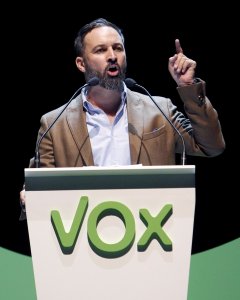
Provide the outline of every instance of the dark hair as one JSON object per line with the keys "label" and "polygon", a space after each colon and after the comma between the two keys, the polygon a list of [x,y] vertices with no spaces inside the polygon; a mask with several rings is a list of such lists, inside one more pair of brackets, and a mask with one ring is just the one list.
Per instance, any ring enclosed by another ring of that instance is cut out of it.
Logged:
{"label": "dark hair", "polygon": [[85,25],[79,30],[74,42],[74,46],[75,52],[77,56],[81,56],[83,55],[84,47],[84,39],[87,34],[95,28],[106,26],[111,27],[116,30],[121,37],[124,44],[124,37],[122,31],[119,27],[103,18],[99,18]]}

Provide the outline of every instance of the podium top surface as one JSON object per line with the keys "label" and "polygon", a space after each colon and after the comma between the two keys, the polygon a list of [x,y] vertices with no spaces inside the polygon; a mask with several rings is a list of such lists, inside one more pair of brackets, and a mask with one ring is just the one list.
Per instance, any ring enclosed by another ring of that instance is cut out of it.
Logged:
{"label": "podium top surface", "polygon": [[32,177],[55,176],[77,176],[82,175],[87,176],[104,174],[119,175],[119,174],[124,175],[147,174],[195,174],[195,165],[183,165],[153,166],[129,165],[131,166],[124,166],[102,167],[96,167],[92,166],[86,167],[61,168],[25,168],[25,177]]}
{"label": "podium top surface", "polygon": [[49,190],[73,190],[104,189],[130,189],[135,188],[139,189],[144,188],[154,188],[195,187],[195,166],[191,165],[183,166],[143,166],[138,165],[134,166],[101,167],[62,168],[25,168],[25,187],[26,191]]}
{"label": "podium top surface", "polygon": [[142,188],[166,188],[181,187],[183,188],[195,186],[195,165],[183,165],[159,166],[152,166],[130,165],[132,166],[96,167],[85,167],[63,168],[25,168],[25,185],[26,191],[47,190],[64,190],[87,189],[113,189]]}

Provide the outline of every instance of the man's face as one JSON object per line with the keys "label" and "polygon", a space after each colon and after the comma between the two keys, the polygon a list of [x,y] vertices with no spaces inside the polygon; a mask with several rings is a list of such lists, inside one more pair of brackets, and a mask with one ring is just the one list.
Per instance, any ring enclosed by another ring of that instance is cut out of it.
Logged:
{"label": "man's face", "polygon": [[99,27],[94,29],[85,36],[84,45],[84,54],[79,62],[81,65],[81,70],[76,60],[79,69],[85,73],[86,82],[93,77],[97,76],[100,80],[100,86],[112,90],[122,90],[122,82],[125,78],[126,66],[127,66],[125,49],[121,37],[116,30],[111,27],[103,26],[105,27]]}

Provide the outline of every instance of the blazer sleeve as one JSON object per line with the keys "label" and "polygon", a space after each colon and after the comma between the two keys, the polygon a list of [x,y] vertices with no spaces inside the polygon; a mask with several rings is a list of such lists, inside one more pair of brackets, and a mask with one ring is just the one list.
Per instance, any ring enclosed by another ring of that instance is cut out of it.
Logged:
{"label": "blazer sleeve", "polygon": [[201,80],[197,83],[189,86],[179,87],[177,89],[180,96],[184,104],[184,110],[187,115],[187,119],[179,117],[174,106],[170,108],[172,121],[178,128],[183,135],[186,145],[186,153],[190,155],[199,155],[199,150],[205,156],[216,156],[222,153],[225,148],[225,143],[220,124],[217,111],[213,107],[206,95],[205,88],[205,82]]}

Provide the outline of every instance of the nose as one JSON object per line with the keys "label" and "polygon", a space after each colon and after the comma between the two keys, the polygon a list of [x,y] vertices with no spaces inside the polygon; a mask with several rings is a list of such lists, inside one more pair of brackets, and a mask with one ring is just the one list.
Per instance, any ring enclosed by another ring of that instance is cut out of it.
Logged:
{"label": "nose", "polygon": [[108,51],[108,61],[111,62],[116,62],[117,61],[117,57],[115,52],[114,49],[110,48]]}

